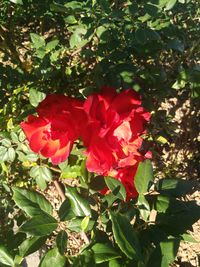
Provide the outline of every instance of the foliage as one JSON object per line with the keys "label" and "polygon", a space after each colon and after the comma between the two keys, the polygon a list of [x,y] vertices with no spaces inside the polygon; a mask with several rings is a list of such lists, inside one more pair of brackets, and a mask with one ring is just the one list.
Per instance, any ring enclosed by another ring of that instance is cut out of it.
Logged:
{"label": "foliage", "polygon": [[[200,83],[198,23],[199,11],[198,0],[186,0],[114,1],[96,0],[80,1],[50,0],[46,1],[32,0],[3,0],[0,4],[0,125],[0,189],[1,193],[0,204],[1,217],[0,232],[0,266],[21,266],[23,258],[44,246],[47,239],[53,240],[51,249],[47,251],[40,263],[41,267],[50,265],[65,266],[144,266],[167,267],[175,258],[181,240],[194,242],[187,232],[200,217],[200,209],[194,201],[179,200],[194,188],[195,184],[178,178],[168,177],[157,181],[153,175],[152,163],[148,160],[141,163],[136,174],[135,184],[140,197],[128,202],[124,202],[126,192],[122,184],[113,178],[100,176],[88,172],[85,167],[85,158],[82,153],[82,144],[77,141],[67,162],[62,163],[56,168],[48,160],[31,152],[24,134],[20,128],[19,123],[32,113],[46,95],[55,92],[70,95],[82,99],[96,91],[104,84],[118,88],[133,88],[143,95],[145,107],[151,111],[155,128],[150,127],[150,134],[147,138],[163,145],[173,137],[169,124],[171,119],[165,114],[163,118],[157,110],[160,103],[167,98],[178,96],[190,99],[195,107],[198,100]],[[47,197],[47,190],[52,180],[58,180],[64,183],[71,178],[76,179],[77,187],[65,186],[65,199],[58,210],[54,210]],[[68,254],[69,249],[68,238],[74,232],[87,234],[90,243],[82,247],[76,257]],[[106,184],[111,192],[103,197],[99,192]]]}

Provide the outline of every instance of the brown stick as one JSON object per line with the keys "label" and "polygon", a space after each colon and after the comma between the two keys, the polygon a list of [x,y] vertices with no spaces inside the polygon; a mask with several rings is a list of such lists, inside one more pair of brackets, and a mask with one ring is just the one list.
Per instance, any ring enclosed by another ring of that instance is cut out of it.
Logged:
{"label": "brown stick", "polygon": [[53,182],[56,189],[58,193],[62,200],[63,202],[66,198],[65,195],[60,185],[57,180],[54,180]]}

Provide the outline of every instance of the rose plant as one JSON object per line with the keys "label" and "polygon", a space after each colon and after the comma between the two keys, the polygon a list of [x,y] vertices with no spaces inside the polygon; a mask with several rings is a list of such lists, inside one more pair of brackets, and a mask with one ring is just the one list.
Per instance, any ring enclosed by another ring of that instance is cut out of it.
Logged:
{"label": "rose plant", "polygon": [[[51,159],[52,164],[57,164],[66,161],[72,148],[74,141],[81,135],[84,144],[87,148],[86,153],[87,157],[86,162],[86,169],[90,172],[106,176],[110,176],[120,180],[126,189],[127,195],[127,199],[137,196],[136,190],[134,184],[134,178],[139,162],[143,161],[147,158],[152,156],[150,150],[142,154],[139,150],[141,149],[143,138],[140,136],[145,133],[145,124],[150,120],[150,113],[145,110],[141,105],[140,95],[130,89],[117,93],[115,89],[110,87],[103,87],[102,92],[91,95],[85,102],[72,98],[66,96],[53,94],[46,97],[39,105],[37,109],[38,116],[29,115],[27,121],[22,122],[21,126],[29,142],[30,147],[34,152],[39,153],[43,156]],[[108,191],[104,188],[101,192],[104,194]]]}
{"label": "rose plant", "polygon": [[[51,94],[41,101],[36,109],[38,115],[30,115],[20,124],[28,141],[24,141],[37,156],[32,165],[30,173],[40,187],[42,179],[55,184],[62,199],[62,203],[56,212],[58,217],[53,217],[53,210],[50,202],[40,193],[27,188],[19,187],[13,187],[13,199],[15,203],[26,215],[25,219],[19,224],[17,233],[13,233],[15,238],[19,237],[19,242],[10,255],[7,246],[0,247],[0,254],[4,256],[2,263],[9,266],[20,266],[24,258],[45,245],[46,239],[53,239],[51,247],[43,257],[39,266],[48,266],[49,262],[54,266],[115,266],[158,266],[167,267],[174,259],[181,240],[189,238],[187,234],[183,234],[197,217],[194,217],[194,212],[198,215],[199,209],[194,203],[177,201],[174,197],[182,195],[189,191],[190,185],[185,181],[180,181],[176,179],[154,181],[152,164],[150,160],[153,156],[143,143],[148,142],[143,138],[148,136],[146,129],[150,119],[150,114],[142,105],[141,96],[132,89],[127,89],[117,92],[115,88],[109,87],[103,87],[100,92],[92,94],[84,100],[58,94]],[[80,234],[85,243],[80,250],[78,255],[71,256],[67,251],[68,245],[68,236],[73,235],[74,231]],[[63,179],[65,176],[77,179],[76,186],[66,184]],[[185,223],[180,227],[176,222],[184,216]],[[80,166],[75,177],[74,174],[75,166]],[[166,246],[171,249],[166,255],[165,253]],[[177,191],[176,187],[183,188]],[[57,235],[55,240],[54,236],[55,231]]]}
{"label": "rose plant", "polygon": [[[22,267],[30,254],[38,250],[41,255],[39,266],[106,267],[168,267],[174,262],[179,265],[180,258],[176,257],[180,242],[196,242],[190,233],[192,226],[200,217],[200,209],[195,200],[189,201],[186,195],[196,190],[196,180],[198,154],[195,150],[198,141],[197,134],[198,101],[200,80],[198,59],[199,55],[199,28],[197,23],[199,0],[104,1],[106,0],[80,1],[51,0],[47,1],[25,0],[1,0],[0,8],[0,158],[0,266]],[[184,151],[185,160],[180,163],[175,159],[166,161],[163,156],[163,152],[174,151],[175,140],[184,147],[189,147],[189,153]],[[173,122],[176,112],[184,102],[186,108],[183,113],[184,133],[180,134],[181,124]],[[170,110],[163,110],[163,104],[170,104]]]}

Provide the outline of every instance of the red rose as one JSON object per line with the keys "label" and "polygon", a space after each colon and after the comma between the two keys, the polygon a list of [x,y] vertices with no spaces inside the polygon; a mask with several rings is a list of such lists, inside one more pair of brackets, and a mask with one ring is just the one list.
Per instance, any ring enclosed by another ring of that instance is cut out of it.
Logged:
{"label": "red rose", "polygon": [[37,109],[39,116],[34,116],[32,115],[28,116],[28,119],[20,124],[26,135],[29,142],[30,147],[35,153],[39,153],[45,157],[49,157],[53,164],[58,164],[66,160],[72,148],[74,141],[79,137],[80,131],[80,126],[85,119],[85,115],[83,111],[82,102],[73,98],[61,95],[53,94],[46,97],[39,105]]}
{"label": "red rose", "polygon": [[87,152],[88,156],[86,164],[88,170],[94,172],[105,175],[108,172],[114,169],[129,166],[134,166],[142,156],[139,151],[143,141],[140,136],[145,132],[145,124],[150,120],[150,115],[141,105],[140,95],[130,89],[125,90],[118,94],[113,88],[104,87],[101,94],[94,94],[88,97],[84,104],[84,109],[88,117],[88,123],[82,135],[84,143],[87,147]]}

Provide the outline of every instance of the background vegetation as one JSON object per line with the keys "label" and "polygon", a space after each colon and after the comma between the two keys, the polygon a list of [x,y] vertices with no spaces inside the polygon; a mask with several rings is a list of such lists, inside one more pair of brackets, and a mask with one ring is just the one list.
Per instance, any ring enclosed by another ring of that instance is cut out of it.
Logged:
{"label": "background vegetation", "polygon": [[[40,248],[47,240],[52,240],[50,248],[41,263],[41,267],[48,266],[48,260],[57,259],[54,266],[125,266],[168,266],[175,258],[181,239],[192,240],[186,232],[200,216],[200,210],[195,201],[186,202],[182,197],[197,187],[198,171],[197,167],[198,109],[200,85],[200,74],[199,55],[200,9],[198,0],[146,0],[130,1],[120,0],[116,1],[94,0],[83,1],[47,0],[1,0],[0,5],[0,154],[0,210],[1,214],[0,225],[0,266],[20,266],[24,257]],[[128,203],[123,203],[124,193],[122,185],[113,185],[120,189],[115,193],[111,180],[106,182],[112,192],[108,200],[98,196],[99,180],[91,174],[86,173],[84,166],[84,159],[80,154],[80,148],[75,147],[68,162],[61,164],[56,168],[30,151],[24,135],[19,126],[20,122],[26,118],[46,95],[55,92],[83,98],[100,89],[101,85],[109,85],[121,89],[130,87],[142,94],[145,106],[152,114],[152,121],[150,126],[147,145],[152,147],[153,154],[154,176],[150,162],[146,161],[142,167],[147,169],[147,174],[141,173],[142,179],[138,179],[139,199]],[[53,213],[51,205],[41,195],[48,197],[48,186],[57,180],[61,180],[63,185],[76,183],[77,188],[65,187],[67,198],[58,210]],[[77,256],[69,255],[67,244],[67,234],[71,236],[75,232],[86,232],[91,242]],[[177,117],[177,110],[185,103],[185,112]],[[156,211],[157,215],[152,221],[152,212]],[[174,159],[171,150],[179,157]],[[48,223],[51,227],[42,227]],[[31,189],[35,191],[25,191]]]}

